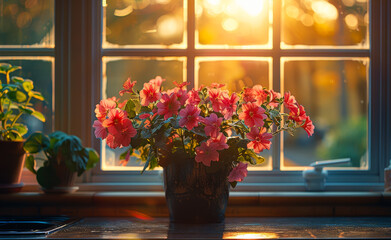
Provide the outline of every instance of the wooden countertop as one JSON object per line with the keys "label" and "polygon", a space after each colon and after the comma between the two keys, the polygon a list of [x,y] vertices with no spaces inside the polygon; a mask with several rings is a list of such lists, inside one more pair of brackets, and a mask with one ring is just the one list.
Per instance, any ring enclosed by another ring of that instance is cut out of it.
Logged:
{"label": "wooden countertop", "polygon": [[[286,238],[312,239],[316,238],[325,239],[345,238],[352,239],[358,238],[363,239],[389,239],[391,235],[391,217],[383,218],[376,217],[364,218],[343,218],[339,217],[329,218],[269,218],[226,218],[225,223],[217,224],[174,224],[169,222],[167,218],[155,218],[144,220],[133,218],[85,218],[75,224],[46,236],[46,239],[265,239]],[[40,239],[38,236],[34,239]]]}
{"label": "wooden countertop", "polygon": [[[391,193],[375,192],[231,192],[226,213],[226,217],[340,217],[363,216],[391,216]],[[163,192],[78,192],[71,194],[45,194],[38,192],[23,192],[14,194],[0,194],[0,216],[31,215],[66,215],[82,217],[127,217],[132,216],[137,212],[153,217],[168,217],[168,211]]]}

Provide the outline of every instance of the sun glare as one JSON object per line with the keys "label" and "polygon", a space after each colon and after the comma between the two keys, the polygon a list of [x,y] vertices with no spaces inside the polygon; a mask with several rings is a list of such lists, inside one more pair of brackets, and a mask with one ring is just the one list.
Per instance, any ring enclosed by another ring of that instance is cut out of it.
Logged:
{"label": "sun glare", "polygon": [[338,17],[338,11],[336,7],[328,2],[323,0],[319,0],[317,1],[313,1],[311,5],[312,10],[321,18],[325,20],[336,20]]}
{"label": "sun glare", "polygon": [[253,17],[257,16],[258,15],[262,12],[263,9],[265,4],[265,0],[237,0],[235,1],[238,6],[248,14]]}

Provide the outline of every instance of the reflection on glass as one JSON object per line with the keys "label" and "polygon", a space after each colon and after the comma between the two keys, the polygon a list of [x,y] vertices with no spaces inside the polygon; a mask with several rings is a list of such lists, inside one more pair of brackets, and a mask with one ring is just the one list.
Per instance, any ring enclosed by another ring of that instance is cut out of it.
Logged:
{"label": "reflection on glass", "polygon": [[[266,88],[272,88],[271,79],[271,58],[231,58],[199,57],[195,59],[196,68],[195,87],[197,88],[201,86],[201,85],[208,86],[213,83],[221,83],[226,85],[222,88],[230,91],[239,93],[245,87],[251,87],[255,85],[260,85]],[[258,166],[259,167],[270,169],[271,167],[271,150],[260,153],[267,160]]]}
{"label": "reflection on glass", "polygon": [[54,47],[54,0],[0,0],[0,45],[7,45],[3,47],[23,45],[32,45],[32,47]]}
{"label": "reflection on glass", "polygon": [[[15,57],[11,58],[7,57],[0,57],[0,63],[8,63],[14,66],[20,66],[23,68],[12,73],[11,76],[19,76],[25,79],[31,79],[34,84],[34,90],[41,92],[45,99],[45,102],[36,101],[32,99],[33,108],[43,113],[46,119],[44,123],[32,116],[24,115],[18,121],[22,122],[28,126],[28,133],[23,137],[26,138],[35,131],[39,131],[49,135],[53,130],[53,92],[53,76],[54,58],[48,57]],[[0,80],[4,82],[4,78]]]}
{"label": "reflection on glass", "polygon": [[183,0],[158,0],[154,1],[146,0],[107,0],[103,10],[103,47],[133,47],[130,45],[145,45],[142,47],[152,47],[157,45],[161,45],[175,47],[184,47],[185,39],[185,8]]}
{"label": "reflection on glass", "polygon": [[253,232],[228,232],[223,234],[223,239],[274,239],[278,238],[278,235],[275,233],[254,232]]}
{"label": "reflection on glass", "polygon": [[321,59],[313,60],[298,60],[286,58],[283,62],[284,86],[285,91],[289,91],[294,95],[301,105],[305,106],[306,111],[311,118],[315,126],[315,134],[309,139],[304,131],[297,131],[294,137],[284,135],[282,166],[287,170],[302,166],[307,166],[311,163],[316,161],[347,158],[351,158],[351,164],[342,167],[354,167],[364,169],[368,168],[367,148],[368,90],[368,72],[369,58],[364,58],[349,60],[342,59],[330,60]]}
{"label": "reflection on glass", "polygon": [[369,24],[368,11],[368,4],[367,0],[283,0],[282,17],[282,47],[293,47],[291,45],[300,45],[307,47],[302,45],[318,46],[326,46],[345,47],[349,45],[353,47],[364,48],[369,48],[368,37],[368,28]]}
{"label": "reflection on glass", "polygon": [[[140,90],[143,88],[143,84],[156,77],[159,76],[167,80],[162,83],[163,90],[176,87],[173,83],[175,81],[179,83],[185,81],[185,69],[186,65],[185,58],[147,58],[117,57],[103,57],[103,77],[102,90],[103,98],[112,97],[119,97],[119,92],[122,88],[123,83],[130,77],[132,81],[137,81],[137,82],[133,89]],[[120,154],[124,152],[124,149],[112,149],[105,145],[105,141],[102,141],[102,154],[102,170],[141,170],[143,165],[136,157],[132,157],[127,166],[125,167],[120,166]],[[126,93],[122,98],[127,98]]]}
{"label": "reflection on glass", "polygon": [[196,30],[196,45],[201,48],[216,47],[238,47],[251,45],[253,47],[268,47],[270,41],[269,37],[271,30],[269,20],[269,9],[271,5],[268,0],[195,0]]}

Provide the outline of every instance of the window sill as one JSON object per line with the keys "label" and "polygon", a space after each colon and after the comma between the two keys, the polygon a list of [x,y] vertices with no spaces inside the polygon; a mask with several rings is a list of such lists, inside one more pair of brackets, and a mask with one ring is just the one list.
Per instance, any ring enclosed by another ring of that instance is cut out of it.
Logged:
{"label": "window sill", "polygon": [[[329,216],[327,217],[342,216],[391,216],[391,193],[379,192],[231,192],[226,214],[229,217],[297,217],[301,216],[312,217]],[[81,191],[73,194],[45,194],[38,192],[24,192],[13,194],[0,194],[0,215],[69,215],[83,217],[94,217],[98,216],[111,217],[125,217],[140,213],[155,217],[168,217],[168,211],[163,192],[85,192]]]}

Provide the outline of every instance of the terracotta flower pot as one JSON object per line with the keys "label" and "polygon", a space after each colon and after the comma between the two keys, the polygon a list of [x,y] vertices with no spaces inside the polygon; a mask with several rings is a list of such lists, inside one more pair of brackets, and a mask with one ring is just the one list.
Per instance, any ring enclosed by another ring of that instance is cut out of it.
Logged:
{"label": "terracotta flower pot", "polygon": [[207,167],[200,163],[198,163],[193,159],[183,159],[183,161],[177,161],[173,162],[164,168],[164,182],[166,198],[170,216],[170,221],[176,223],[219,223],[224,221],[226,208],[229,195],[229,184],[227,180],[228,171],[226,171],[222,168],[213,173],[207,173]]}
{"label": "terracotta flower pot", "polygon": [[4,193],[5,192],[19,192],[23,185],[20,181],[25,159],[25,152],[23,148],[23,141],[0,141],[0,192]]}

